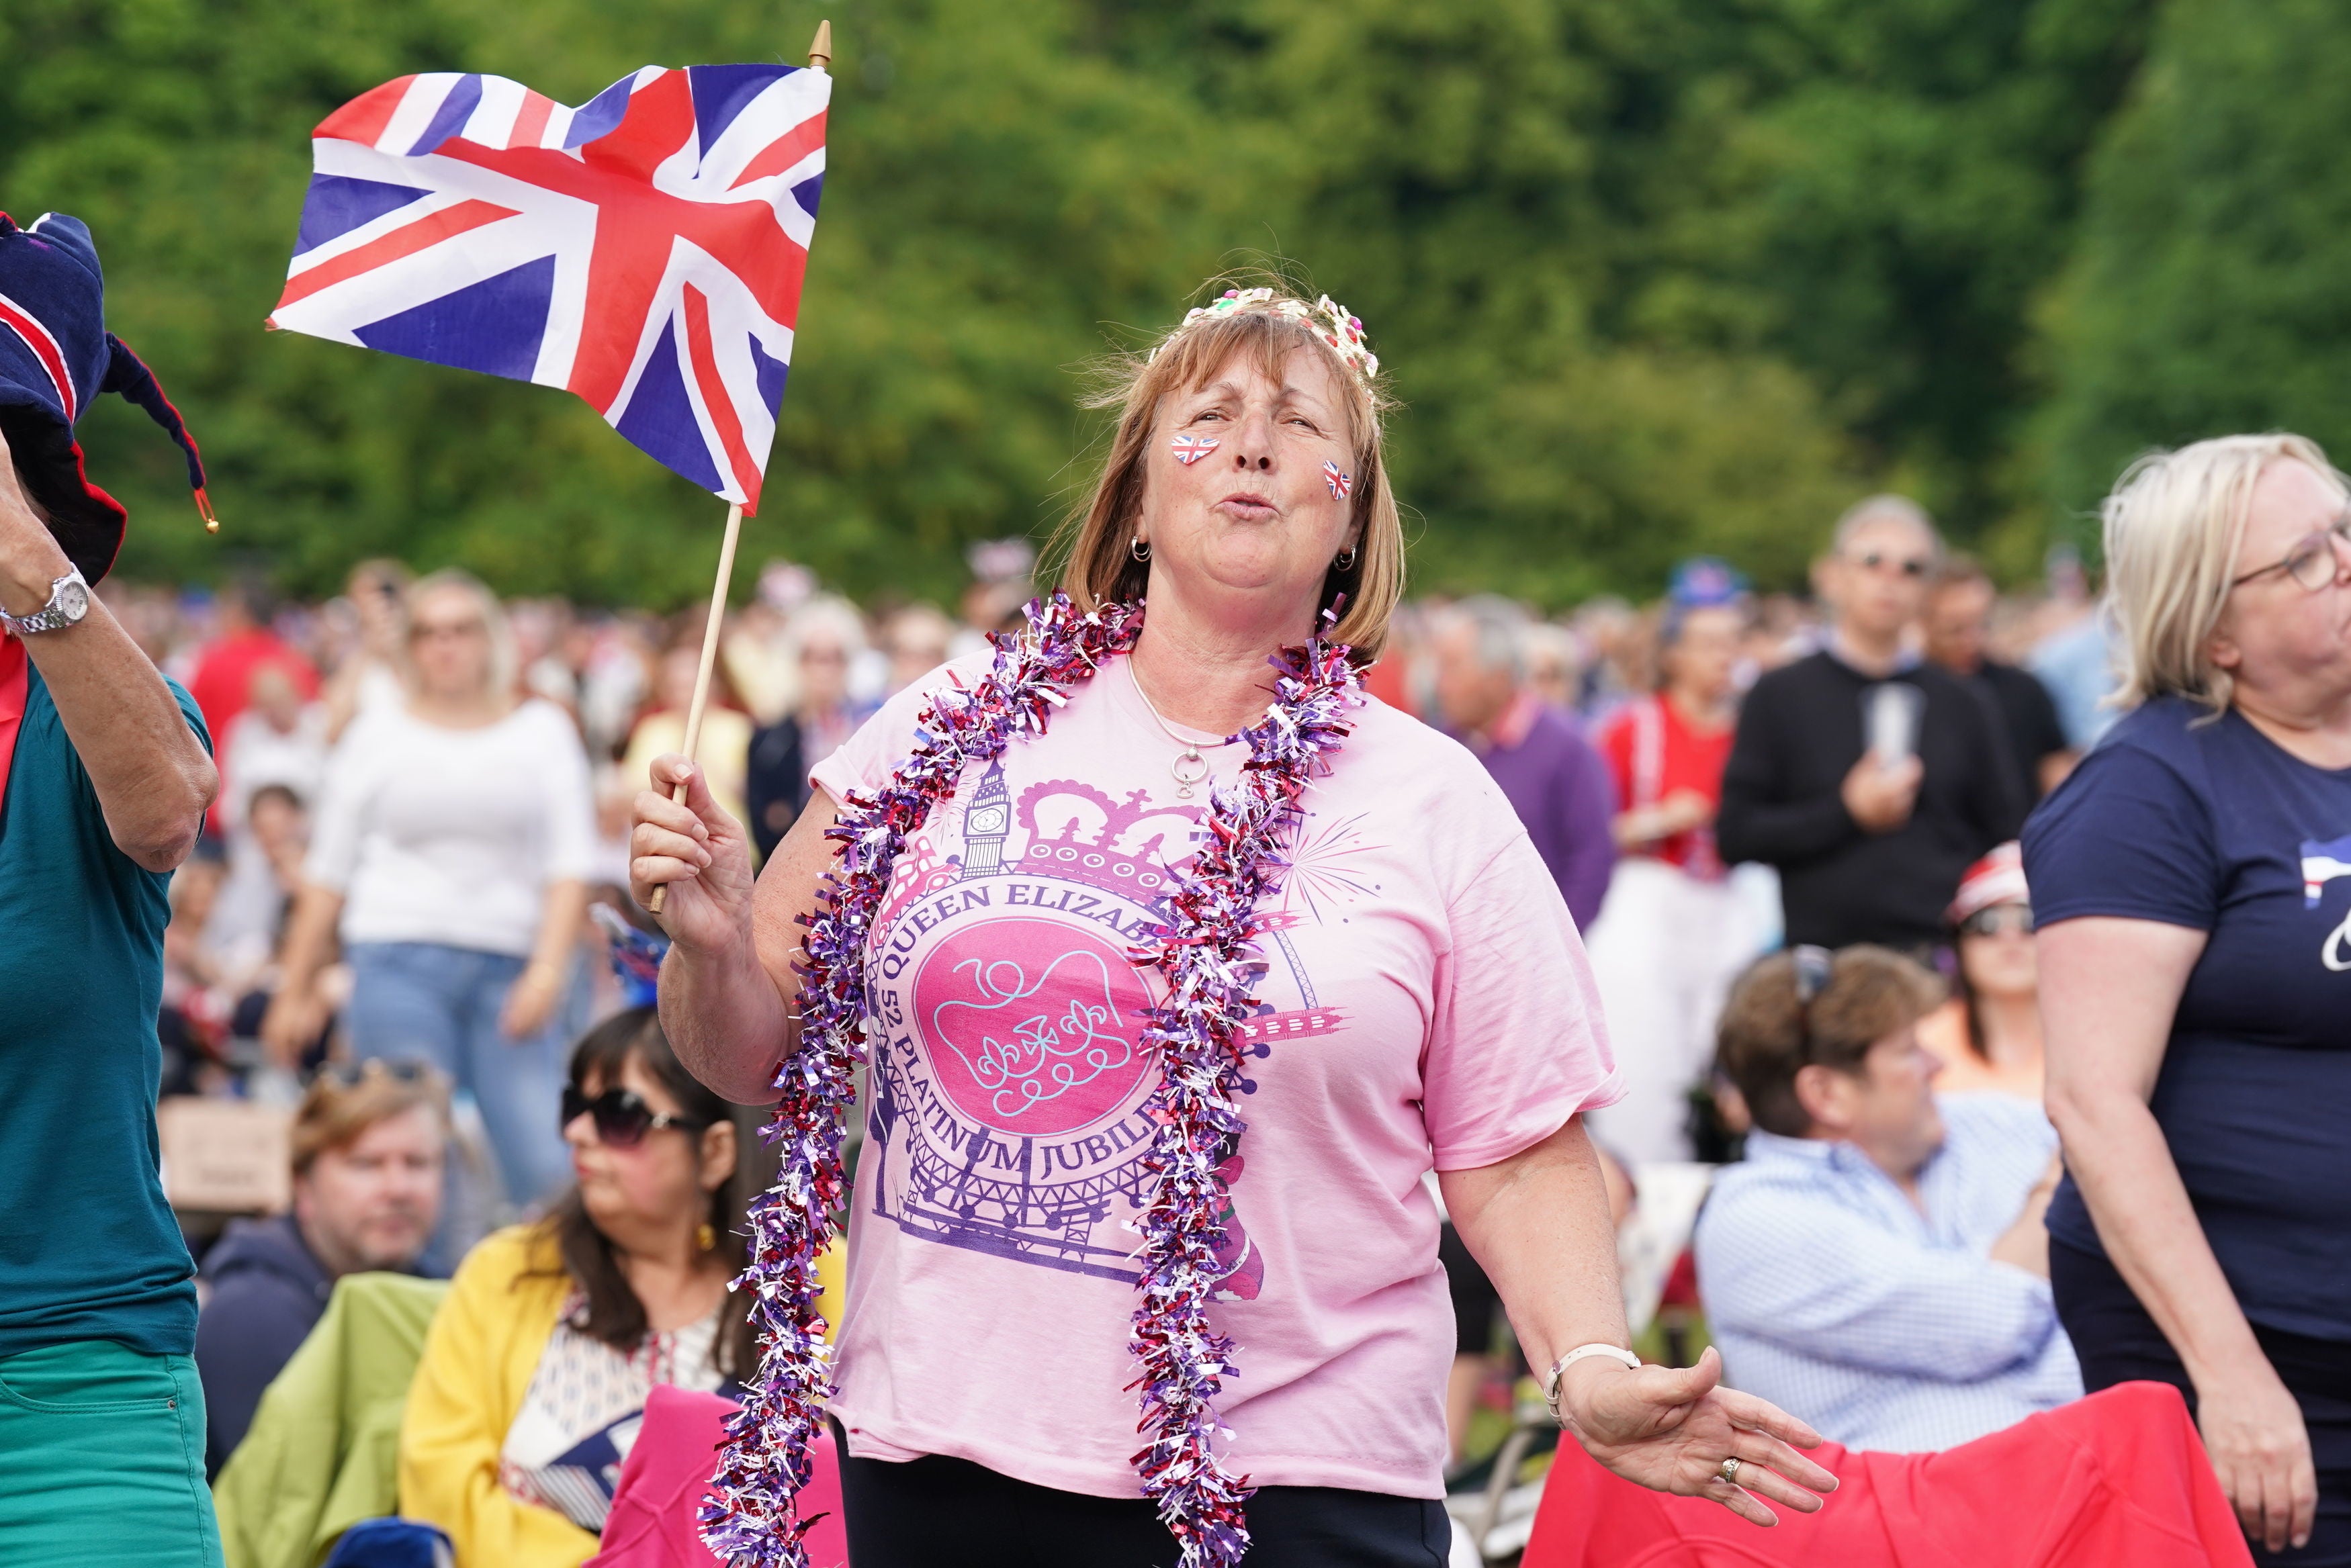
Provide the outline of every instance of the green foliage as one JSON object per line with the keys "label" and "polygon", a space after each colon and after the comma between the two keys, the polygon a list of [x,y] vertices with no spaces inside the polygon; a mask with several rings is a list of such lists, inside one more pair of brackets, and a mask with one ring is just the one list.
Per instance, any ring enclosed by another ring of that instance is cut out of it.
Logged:
{"label": "green foliage", "polygon": [[[2034,305],[2073,250],[2081,165],[2138,59],[2149,0],[841,0],[828,180],[791,379],[761,514],[747,525],[747,554],[791,554],[860,592],[952,594],[967,540],[1047,527],[1083,483],[1100,421],[1076,410],[1086,361],[1165,327],[1213,275],[1262,259],[1290,265],[1363,314],[1404,402],[1394,453],[1423,583],[1562,600],[1600,588],[1648,594],[1679,554],[1729,553],[1773,585],[1794,585],[1838,506],[1882,483],[1912,484],[1967,537],[1998,524],[2006,558],[2031,559],[2045,447],[2022,443],[2046,377],[2075,375],[2036,353]],[[93,470],[135,508],[127,572],[204,578],[246,559],[309,591],[371,553],[470,564],[507,588],[660,606],[687,601],[707,582],[721,508],[607,432],[591,411],[563,394],[259,329],[279,287],[308,169],[308,128],[357,92],[411,69],[497,71],[575,103],[643,62],[799,57],[820,6],[756,13],[684,0],[0,0],[0,206],[87,217],[111,267],[113,325],[156,366],[204,441],[225,533],[208,541],[188,514],[172,452],[123,407],[85,421]],[[2130,427],[2127,408],[2067,428]]]}
{"label": "green foliage", "polygon": [[2337,87],[2351,62],[2351,13],[2320,0],[2287,0],[2252,9],[2180,0],[2168,7],[2132,101],[2113,125],[2093,167],[2081,245],[2049,310],[2053,360],[2061,368],[2059,393],[2047,414],[2051,496],[2068,509],[2092,506],[2126,461],[2142,448],[2237,431],[2290,428],[2316,438],[2340,462],[2351,449],[2351,383],[2342,369],[2351,341],[2351,280],[2340,248],[2351,228],[2351,103]]}

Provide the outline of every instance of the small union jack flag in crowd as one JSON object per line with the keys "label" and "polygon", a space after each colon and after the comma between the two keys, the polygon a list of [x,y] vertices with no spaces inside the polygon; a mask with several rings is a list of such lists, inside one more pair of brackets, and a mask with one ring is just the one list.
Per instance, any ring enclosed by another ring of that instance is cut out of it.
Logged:
{"label": "small union jack flag in crowd", "polygon": [[1352,486],[1352,476],[1341,470],[1335,462],[1327,460],[1322,465],[1322,471],[1331,493],[1333,498],[1345,499],[1349,495]]}
{"label": "small union jack flag in crowd", "polygon": [[1181,464],[1188,466],[1207,456],[1218,448],[1220,442],[1217,439],[1189,435],[1178,435],[1173,438],[1172,450],[1176,460]]}
{"label": "small union jack flag in crowd", "polygon": [[405,76],[366,93],[329,116],[314,132],[314,173],[275,327],[464,369],[569,389],[589,402],[625,438],[674,471],[750,512],[755,510],[788,369],[822,174],[830,76],[822,70],[764,66],[641,68],[575,110],[500,77],[441,73]]}

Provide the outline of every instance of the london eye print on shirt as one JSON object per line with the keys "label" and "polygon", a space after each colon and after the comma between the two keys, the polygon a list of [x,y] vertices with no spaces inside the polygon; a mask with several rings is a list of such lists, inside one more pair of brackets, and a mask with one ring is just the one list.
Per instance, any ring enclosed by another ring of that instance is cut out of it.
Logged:
{"label": "london eye print on shirt", "polygon": [[[1154,993],[1125,954],[1162,915],[1170,865],[1189,857],[1201,808],[1154,802],[1141,790],[1118,802],[1082,782],[1047,779],[1011,794],[999,760],[908,846],[877,923],[870,980],[875,1024],[868,1148],[875,1211],[917,1237],[1046,1267],[1132,1282],[1142,1169],[1152,1125],[1143,1105],[1155,1079],[1140,1033]],[[1343,1012],[1322,1003],[1284,929],[1316,916],[1315,884],[1326,898],[1346,894],[1344,833],[1319,832],[1309,817],[1287,898],[1263,949],[1270,969],[1257,989],[1267,1005],[1249,1025],[1249,1056],[1304,1046],[1345,1026]],[[1244,1154],[1233,1152],[1220,1168],[1238,1212],[1228,1212],[1220,1300],[1256,1300],[1264,1269],[1248,1236]],[[1307,867],[1319,838],[1328,869]]]}

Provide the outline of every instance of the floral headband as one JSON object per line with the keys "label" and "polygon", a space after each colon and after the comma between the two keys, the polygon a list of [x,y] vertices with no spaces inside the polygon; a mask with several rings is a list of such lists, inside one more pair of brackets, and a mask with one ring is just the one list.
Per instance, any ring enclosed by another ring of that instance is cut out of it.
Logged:
{"label": "floral headband", "polygon": [[1311,306],[1292,298],[1277,298],[1274,289],[1261,286],[1245,290],[1230,289],[1207,306],[1189,310],[1181,324],[1152,351],[1151,359],[1201,319],[1217,319],[1255,307],[1305,322],[1368,387],[1379,374],[1379,359],[1366,346],[1363,322],[1324,294]]}

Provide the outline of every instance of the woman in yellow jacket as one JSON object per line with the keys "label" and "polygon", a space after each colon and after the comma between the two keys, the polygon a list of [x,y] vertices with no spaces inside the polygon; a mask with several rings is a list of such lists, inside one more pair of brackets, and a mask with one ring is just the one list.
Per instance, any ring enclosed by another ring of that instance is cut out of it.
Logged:
{"label": "woman in yellow jacket", "polygon": [[562,1115],[579,1183],[545,1221],[493,1234],[466,1257],[432,1326],[407,1404],[399,1447],[400,1511],[440,1527],[454,1542],[459,1568],[575,1568],[592,1553],[650,1387],[658,1383],[726,1392],[756,1369],[756,1348],[743,1304],[727,1295],[726,1282],[744,1266],[745,1205],[772,1179],[773,1160],[754,1133],[760,1113],[720,1101],[682,1068],[649,1007],[624,1012],[589,1033],[575,1050]]}

